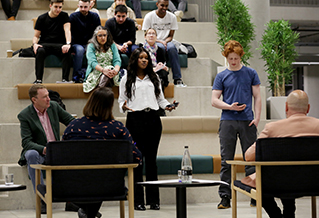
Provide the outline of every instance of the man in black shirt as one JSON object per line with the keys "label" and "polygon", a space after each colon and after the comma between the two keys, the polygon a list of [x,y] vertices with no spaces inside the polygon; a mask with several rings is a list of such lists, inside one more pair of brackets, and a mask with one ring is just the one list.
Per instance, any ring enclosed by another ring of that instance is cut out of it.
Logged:
{"label": "man in black shirt", "polygon": [[50,11],[39,16],[36,23],[34,28],[35,32],[33,39],[33,49],[36,57],[35,61],[35,65],[36,81],[33,83],[42,83],[42,81],[44,70],[44,61],[46,56],[53,54],[62,58],[62,81],[67,82],[69,77],[71,60],[71,55],[70,51],[71,43],[71,39],[70,24],[69,17],[67,13],[62,11],[63,0],[50,0]]}
{"label": "man in black shirt", "polygon": [[115,17],[106,21],[105,25],[109,30],[113,37],[113,39],[120,53],[127,54],[129,57],[133,51],[138,47],[135,43],[136,37],[136,33],[135,24],[133,20],[129,18],[127,18],[127,9],[125,5],[117,5],[115,9]]}

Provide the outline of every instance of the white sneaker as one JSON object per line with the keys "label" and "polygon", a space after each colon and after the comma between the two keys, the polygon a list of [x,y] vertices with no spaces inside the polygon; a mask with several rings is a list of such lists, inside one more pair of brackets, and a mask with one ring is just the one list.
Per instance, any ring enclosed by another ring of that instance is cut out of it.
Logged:
{"label": "white sneaker", "polygon": [[174,13],[177,19],[177,22],[181,22],[181,20],[184,14],[183,11],[175,11]]}
{"label": "white sneaker", "polygon": [[187,85],[183,83],[184,82],[180,79],[176,81],[176,85],[174,81],[174,83],[176,87],[183,87],[181,88],[187,87]]}

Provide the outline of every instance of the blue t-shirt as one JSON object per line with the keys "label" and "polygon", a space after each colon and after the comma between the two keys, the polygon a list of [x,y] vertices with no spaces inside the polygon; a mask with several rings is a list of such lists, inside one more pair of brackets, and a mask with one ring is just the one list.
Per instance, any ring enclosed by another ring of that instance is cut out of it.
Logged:
{"label": "blue t-shirt", "polygon": [[242,111],[222,110],[221,120],[254,120],[254,115],[252,109],[252,86],[261,84],[257,73],[254,69],[244,66],[238,71],[232,71],[227,69],[219,73],[215,78],[212,90],[222,90],[223,100],[226,103],[230,105],[235,102],[246,104],[246,108]]}

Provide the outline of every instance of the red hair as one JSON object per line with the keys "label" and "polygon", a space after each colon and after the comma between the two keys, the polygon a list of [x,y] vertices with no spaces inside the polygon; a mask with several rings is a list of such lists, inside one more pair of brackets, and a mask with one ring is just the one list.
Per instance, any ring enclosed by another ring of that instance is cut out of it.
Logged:
{"label": "red hair", "polygon": [[243,48],[241,44],[237,41],[233,40],[229,40],[224,46],[224,51],[222,53],[223,56],[227,58],[229,54],[234,52],[241,57],[246,53],[243,50]]}

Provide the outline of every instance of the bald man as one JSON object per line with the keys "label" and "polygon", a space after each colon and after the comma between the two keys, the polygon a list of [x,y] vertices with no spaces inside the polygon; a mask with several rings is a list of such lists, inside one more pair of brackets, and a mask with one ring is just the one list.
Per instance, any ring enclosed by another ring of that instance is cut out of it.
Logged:
{"label": "bald man", "polygon": [[[307,116],[310,108],[308,101],[308,96],[304,91],[300,90],[295,90],[288,95],[285,108],[287,118],[279,121],[268,123],[260,134],[258,138],[283,137],[290,137],[313,136],[319,136],[319,119],[312,117]],[[295,217],[295,199],[281,199],[284,209],[282,214],[280,209],[275,202],[274,198],[267,198],[263,197],[262,201],[262,205],[268,214],[270,218],[277,218],[287,217],[291,218]],[[246,151],[245,155],[246,161],[255,161],[256,142]],[[255,180],[255,173],[242,179],[241,182],[252,187],[256,187]]]}

